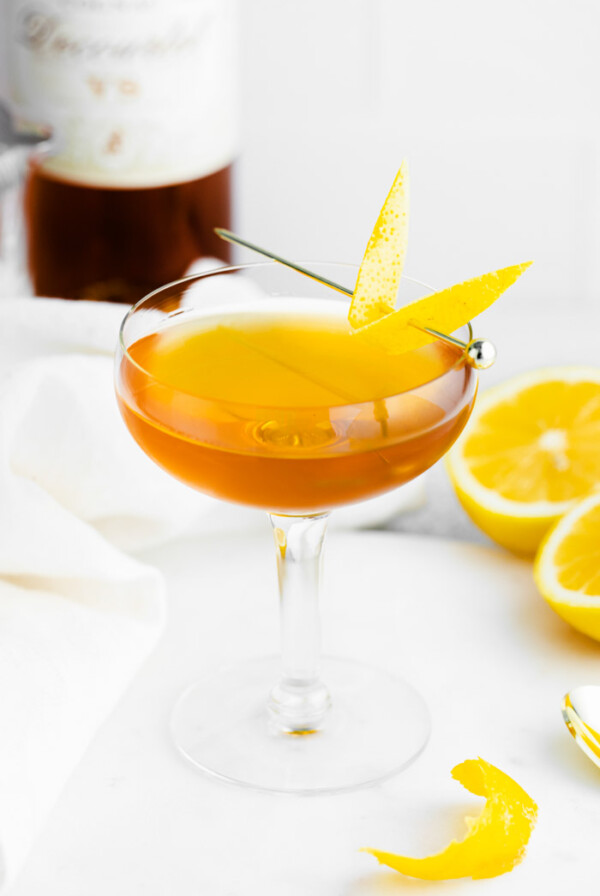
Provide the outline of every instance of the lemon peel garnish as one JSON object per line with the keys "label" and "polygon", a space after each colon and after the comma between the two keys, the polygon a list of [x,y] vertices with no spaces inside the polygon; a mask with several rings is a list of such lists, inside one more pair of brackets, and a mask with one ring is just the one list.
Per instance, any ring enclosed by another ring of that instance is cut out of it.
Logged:
{"label": "lemon peel garnish", "polygon": [[436,338],[410,325],[413,320],[423,327],[428,327],[449,334],[464,325],[490,306],[507,289],[511,286],[533,262],[525,262],[473,278],[422,298],[354,331],[354,335],[377,345],[390,354],[399,354],[419,348],[431,342]]}
{"label": "lemon peel garnish", "polygon": [[465,818],[468,830],[464,839],[460,841],[453,840],[442,852],[425,858],[412,858],[372,849],[363,849],[384,864],[407,876],[427,880],[443,880],[470,877],[474,879],[492,878],[512,870],[522,859],[537,817],[537,806],[528,794],[509,776],[482,758],[463,761],[452,770],[452,776],[473,794],[486,797],[486,804],[479,816]]}
{"label": "lemon peel garnish", "polygon": [[403,161],[377,219],[360,266],[348,316],[348,320],[353,328],[361,327],[386,315],[394,310],[407,248],[409,209],[409,183],[407,162]]}

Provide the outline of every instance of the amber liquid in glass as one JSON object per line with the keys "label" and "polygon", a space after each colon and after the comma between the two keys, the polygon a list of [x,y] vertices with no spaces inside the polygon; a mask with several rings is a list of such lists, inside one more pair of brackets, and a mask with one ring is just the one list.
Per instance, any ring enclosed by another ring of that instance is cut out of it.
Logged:
{"label": "amber liquid in glass", "polygon": [[229,262],[229,247],[212,232],[216,224],[227,228],[230,223],[231,189],[231,166],[197,180],[165,186],[130,189],[87,186],[59,179],[47,173],[39,166],[33,166],[28,174],[25,192],[25,213],[27,237],[28,267],[35,295],[44,296],[133,303],[163,284],[184,276],[192,262],[203,256],[213,256]]}
{"label": "amber liquid in glass", "polygon": [[390,356],[353,335],[346,320],[341,315],[267,311],[233,313],[173,323],[133,343],[121,362],[118,378],[119,403],[128,427],[145,452],[178,479],[214,496],[274,511],[295,513],[322,510],[377,494],[404,483],[426,469],[448,449],[467,421],[474,394],[467,386],[474,371],[460,363],[458,349],[436,342],[404,355]]}

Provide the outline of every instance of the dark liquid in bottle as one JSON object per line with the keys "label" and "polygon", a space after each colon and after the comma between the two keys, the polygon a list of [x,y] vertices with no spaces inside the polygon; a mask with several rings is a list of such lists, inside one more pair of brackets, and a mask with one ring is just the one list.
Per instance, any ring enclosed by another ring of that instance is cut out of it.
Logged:
{"label": "dark liquid in bottle", "polygon": [[161,285],[184,276],[191,263],[203,256],[214,256],[225,261],[230,261],[230,247],[213,233],[214,226],[230,227],[231,191],[231,165],[208,176],[184,183],[140,189],[120,189],[73,184],[49,175],[39,167],[32,167],[27,178],[25,204],[29,271],[35,295],[80,299],[133,303]]}

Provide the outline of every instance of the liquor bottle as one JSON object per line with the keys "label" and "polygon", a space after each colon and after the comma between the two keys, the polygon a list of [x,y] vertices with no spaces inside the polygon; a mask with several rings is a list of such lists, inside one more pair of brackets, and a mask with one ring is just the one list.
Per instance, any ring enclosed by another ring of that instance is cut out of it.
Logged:
{"label": "liquor bottle", "polygon": [[10,0],[4,12],[8,22],[8,97],[14,117],[26,128],[31,121],[51,126],[54,136],[54,153],[29,165],[24,194],[28,270],[34,294],[132,303],[162,284],[181,277],[202,256],[215,256],[228,261],[228,247],[213,234],[214,225],[229,226],[231,202],[231,168],[236,149],[236,89],[235,0],[44,0],[44,4],[23,0]]}

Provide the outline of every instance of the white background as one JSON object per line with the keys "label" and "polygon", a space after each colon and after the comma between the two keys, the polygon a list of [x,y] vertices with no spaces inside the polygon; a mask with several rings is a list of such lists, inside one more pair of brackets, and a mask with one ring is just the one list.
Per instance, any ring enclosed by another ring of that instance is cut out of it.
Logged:
{"label": "white background", "polygon": [[585,309],[597,304],[600,291],[600,101],[600,4],[594,0],[452,0],[248,0],[240,3],[242,26],[243,150],[238,169],[237,227],[251,239],[295,257],[359,261],[373,224],[402,157],[408,157],[412,176],[412,223],[406,272],[439,287],[499,267],[534,258],[535,264],[515,291],[502,300],[504,314],[526,309],[542,312],[549,307],[585,322]]}
{"label": "white background", "polygon": [[[412,175],[412,223],[406,272],[438,288],[502,266],[534,258],[535,263],[514,294],[503,299],[503,312],[558,310],[585,326],[585,309],[597,305],[600,294],[600,53],[600,2],[594,0],[276,0],[238,0],[241,38],[242,139],[235,194],[237,228],[251,239],[295,257],[359,262],[377,214],[402,158],[408,157]],[[4,35],[0,34],[0,94],[6,65]],[[194,109],[194,94],[190,87],[190,115]]]}

